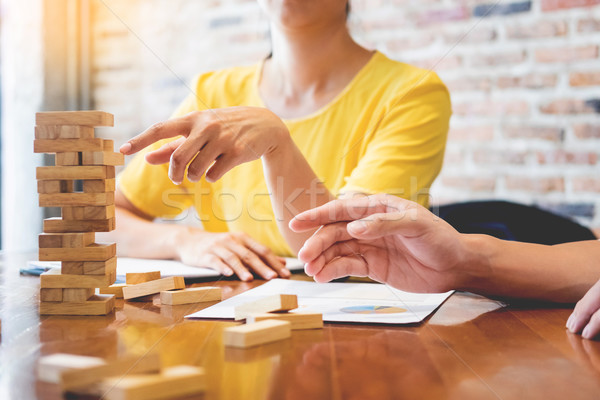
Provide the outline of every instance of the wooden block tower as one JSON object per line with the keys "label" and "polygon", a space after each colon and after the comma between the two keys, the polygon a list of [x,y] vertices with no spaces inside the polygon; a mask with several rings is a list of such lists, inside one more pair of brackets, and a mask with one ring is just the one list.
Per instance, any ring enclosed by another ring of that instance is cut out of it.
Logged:
{"label": "wooden block tower", "polygon": [[[106,315],[114,309],[114,295],[95,295],[95,288],[106,287],[114,283],[116,276],[116,245],[95,243],[95,232],[107,232],[115,229],[115,209],[114,202],[115,180],[115,166],[124,164],[124,155],[114,152],[114,141],[95,138],[94,127],[113,126],[113,115],[99,111],[83,111],[79,112],[53,112],[37,113],[36,118],[34,153],[55,153],[55,166],[38,167],[36,172],[38,183],[39,207],[61,207],[61,218],[50,218],[43,221],[43,232],[39,237],[39,261],[61,261],[61,273],[51,271],[41,275],[40,314],[53,315]],[[75,191],[77,181],[81,181],[82,191]]]}

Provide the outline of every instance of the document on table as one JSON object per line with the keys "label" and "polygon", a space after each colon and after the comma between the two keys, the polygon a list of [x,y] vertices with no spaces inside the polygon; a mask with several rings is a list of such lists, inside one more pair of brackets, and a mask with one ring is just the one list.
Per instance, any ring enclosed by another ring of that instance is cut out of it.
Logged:
{"label": "document on table", "polygon": [[437,309],[453,292],[434,294],[418,294],[401,291],[382,284],[364,283],[320,283],[292,280],[274,279],[256,288],[250,290],[195,313],[186,316],[186,318],[234,319],[234,308],[239,305],[259,299],[266,296],[277,294],[297,294],[299,307],[293,312],[318,313],[323,314],[323,320],[330,322],[348,322],[390,324],[407,324],[420,322]]}
{"label": "document on table", "polygon": [[[177,276],[181,276],[185,278],[200,278],[221,277],[220,273],[208,268],[200,268],[187,265],[177,261],[119,257],[117,260],[117,276],[119,280],[125,280],[125,273],[156,271],[160,271],[162,277]],[[42,268],[60,268],[60,262],[52,262],[30,261],[28,266]],[[290,271],[299,271],[303,270],[304,264],[297,259],[293,258],[286,258],[287,266]]]}

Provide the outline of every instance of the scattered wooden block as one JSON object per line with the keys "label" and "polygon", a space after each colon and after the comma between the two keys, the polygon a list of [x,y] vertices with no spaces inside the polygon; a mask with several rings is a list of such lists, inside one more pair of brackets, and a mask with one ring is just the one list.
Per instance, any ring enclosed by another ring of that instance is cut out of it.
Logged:
{"label": "scattered wooden block", "polygon": [[112,165],[110,166],[124,165],[124,154],[115,152],[112,151],[112,145],[110,151],[92,152],[82,152],[82,165]]}
{"label": "scattered wooden block", "polygon": [[55,112],[42,112],[36,113],[36,125],[72,125],[94,127],[98,127],[103,126],[110,127],[114,126],[114,117],[112,114],[101,111],[57,111]]}
{"label": "scattered wooden block", "polygon": [[143,357],[131,356],[127,356],[114,361],[108,361],[103,364],[71,369],[61,372],[60,377],[60,385],[63,390],[67,390],[79,388],[96,383],[106,378],[121,375],[128,376],[132,374],[136,374],[160,371],[160,358],[158,354],[149,354]]}
{"label": "scattered wooden block", "polygon": [[94,295],[84,302],[40,302],[40,306],[39,311],[41,315],[105,315],[110,313],[114,308],[114,296],[110,295]]}
{"label": "scattered wooden block", "polygon": [[58,233],[81,232],[109,232],[115,229],[115,218],[92,220],[72,220],[57,218],[49,218],[44,220],[43,227],[44,232],[49,233]]}
{"label": "scattered wooden block", "polygon": [[115,256],[116,254],[116,243],[106,244],[94,243],[85,247],[69,248],[39,248],[39,261],[105,261]]}
{"label": "scattered wooden block", "polygon": [[116,189],[116,180],[113,178],[109,179],[91,180],[86,180],[82,181],[83,183],[83,192],[88,193],[97,193],[114,192]]}
{"label": "scattered wooden block", "polygon": [[43,233],[38,236],[39,248],[78,248],[87,246],[95,242],[95,232],[87,232],[83,233]]}
{"label": "scattered wooden block", "polygon": [[133,285],[137,284],[151,281],[156,280],[161,278],[161,274],[160,271],[148,271],[150,272],[132,273],[126,273],[126,283],[129,285]]}
{"label": "scattered wooden block", "polygon": [[82,160],[81,153],[77,152],[67,152],[63,153],[55,153],[55,166],[76,166],[83,165]]}
{"label": "scattered wooden block", "polygon": [[291,323],[287,321],[271,320],[264,320],[259,322],[231,327],[224,329],[223,341],[225,346],[241,348],[246,348],[276,341],[291,337]]}
{"label": "scattered wooden block", "polygon": [[63,302],[84,302],[94,295],[96,289],[92,288],[66,288],[62,289],[63,293],[62,298],[63,296]]}
{"label": "scattered wooden block", "polygon": [[102,288],[99,289],[99,293],[102,294],[111,294],[115,296],[115,298],[120,299],[118,298],[123,298],[123,288],[128,285],[121,283],[117,284],[114,284],[110,286]]}
{"label": "scattered wooden block", "polygon": [[52,269],[40,275],[40,288],[97,288],[110,286],[116,280],[116,274],[104,275],[73,275],[61,274],[59,270],[55,269]]}
{"label": "scattered wooden block", "polygon": [[69,193],[73,192],[74,188],[73,181],[71,180],[41,180],[37,181],[38,193],[43,193],[47,194],[56,193]]}
{"label": "scattered wooden block", "polygon": [[252,302],[247,303],[237,306],[234,311],[236,320],[244,319],[251,314],[256,314],[279,311],[288,311],[298,307],[297,299],[297,295],[280,294],[282,295],[274,295],[265,297]]}
{"label": "scattered wooden block", "polygon": [[104,261],[89,261],[83,262],[83,274],[88,275],[116,275],[117,262],[117,258],[116,256]]}
{"label": "scattered wooden block", "polygon": [[104,206],[113,205],[115,196],[113,191],[108,193],[67,193],[45,194],[39,194],[39,206],[43,207],[81,206]]}
{"label": "scattered wooden block", "polygon": [[161,304],[174,305],[197,303],[206,302],[221,301],[222,297],[222,291],[220,287],[197,287],[193,288],[186,288],[182,290],[168,291],[161,291],[160,294]]}
{"label": "scattered wooden block", "polygon": [[116,378],[110,378],[106,379],[99,384],[99,389],[102,391],[103,399],[110,400],[154,400],[172,398],[195,395],[204,391],[206,386],[204,369],[199,367],[182,365],[165,368],[158,374],[146,374],[132,375]]}
{"label": "scattered wooden block", "polygon": [[322,314],[314,313],[296,313],[291,312],[287,313],[273,313],[255,314],[249,315],[246,319],[246,323],[253,323],[269,319],[276,320],[281,320],[290,322],[292,331],[293,330],[318,329],[323,327],[323,323]]}
{"label": "scattered wooden block", "polygon": [[[115,205],[109,205],[107,206],[82,206],[62,207],[62,218],[66,220],[104,220],[111,219],[115,217]],[[85,187],[85,183],[89,181],[83,181]]]}
{"label": "scattered wooden block", "polygon": [[35,127],[35,139],[89,139],[94,138],[94,128],[90,126],[62,125],[41,125]]}
{"label": "scattered wooden block", "polygon": [[54,153],[77,152],[84,152],[103,151],[103,146],[102,139],[96,138],[91,139],[34,139],[34,153]]}
{"label": "scattered wooden block", "polygon": [[184,277],[168,277],[139,284],[124,287],[123,289],[124,299],[128,299],[137,298],[154,294],[159,293],[163,291],[175,289],[181,289],[185,288]]}
{"label": "scattered wooden block", "polygon": [[106,179],[115,178],[115,167],[109,166],[48,166],[44,167],[36,167],[36,179],[41,180],[82,180],[91,179],[95,180],[100,179]]}
{"label": "scattered wooden block", "polygon": [[50,355],[40,358],[38,365],[38,379],[44,382],[55,383],[59,383],[60,381],[61,374],[68,370],[84,368],[95,366],[104,365],[105,361],[102,358],[60,353]]}
{"label": "scattered wooden block", "polygon": [[45,288],[41,288],[40,291],[40,301],[49,302],[62,302],[63,300],[63,289],[57,288],[51,288],[53,289]]}

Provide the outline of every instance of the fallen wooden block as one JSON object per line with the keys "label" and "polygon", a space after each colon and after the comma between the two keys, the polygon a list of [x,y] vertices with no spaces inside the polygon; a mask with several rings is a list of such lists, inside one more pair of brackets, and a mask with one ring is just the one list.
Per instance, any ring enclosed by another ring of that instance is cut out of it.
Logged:
{"label": "fallen wooden block", "polygon": [[93,243],[93,244],[84,247],[70,248],[39,248],[39,261],[105,261],[115,256],[116,254],[116,243],[106,244]]}
{"label": "fallen wooden block", "polygon": [[95,242],[95,232],[86,232],[84,233],[41,233],[38,237],[39,248],[59,248],[63,247],[68,248],[78,248],[87,246]]}
{"label": "fallen wooden block", "polygon": [[41,125],[35,127],[35,139],[89,139],[94,138],[94,128],[90,126],[64,125]]}
{"label": "fallen wooden block", "polygon": [[240,305],[234,308],[235,320],[245,319],[248,315],[270,312],[281,311],[286,311],[294,309],[298,307],[297,299],[297,295],[280,294],[282,295],[274,295],[265,297],[258,300]]}
{"label": "fallen wooden block", "polygon": [[82,165],[112,165],[110,166],[124,165],[124,154],[115,152],[113,152],[111,147],[110,151],[92,152],[82,152]]}
{"label": "fallen wooden block", "polygon": [[39,206],[44,207],[80,206],[104,206],[113,205],[115,196],[114,192],[102,193],[89,193],[77,192],[74,193],[39,194]]}
{"label": "fallen wooden block", "polygon": [[115,218],[87,220],[72,220],[57,218],[48,218],[43,221],[43,232],[50,233],[86,232],[109,232],[115,229]]}
{"label": "fallen wooden block", "polygon": [[253,314],[249,315],[246,319],[246,323],[253,323],[269,319],[274,320],[281,320],[291,322],[291,330],[318,329],[323,327],[323,323],[322,314],[314,313],[297,313],[290,312],[286,313],[275,313]]}
{"label": "fallen wooden block", "polygon": [[126,273],[126,284],[131,285],[147,282],[159,279],[162,277],[160,271],[148,271],[150,272],[132,273]]}
{"label": "fallen wooden block", "polygon": [[116,280],[116,273],[107,275],[73,275],[61,274],[59,270],[55,269],[52,269],[40,275],[40,288],[97,288],[110,286]]}
{"label": "fallen wooden block", "polygon": [[93,296],[95,292],[95,288],[63,288],[62,302],[74,302],[81,303],[86,301]]}
{"label": "fallen wooden block", "polygon": [[114,126],[114,117],[112,114],[101,111],[56,111],[54,112],[42,112],[36,113],[36,125],[70,125],[94,127],[110,127]]}
{"label": "fallen wooden block", "polygon": [[[62,218],[65,220],[104,220],[111,219],[115,217],[115,205],[109,205],[107,206],[82,206],[62,207]],[[87,181],[83,181],[84,187]]]}
{"label": "fallen wooden block", "polygon": [[103,364],[65,370],[60,373],[60,385],[63,390],[68,390],[82,387],[99,382],[103,379],[119,375],[128,376],[132,374],[136,374],[160,371],[160,358],[158,354],[149,354],[143,357],[131,356],[126,356],[120,359],[112,361],[107,361]]}
{"label": "fallen wooden block", "polygon": [[58,353],[42,357],[38,362],[38,379],[44,382],[55,383],[59,383],[60,381],[61,374],[68,370],[104,365],[105,361],[101,358],[61,353]]}
{"label": "fallen wooden block", "polygon": [[103,144],[102,139],[96,138],[91,139],[34,139],[34,153],[54,153],[77,152],[84,152],[103,151]]}
{"label": "fallen wooden block", "polygon": [[146,374],[132,375],[116,378],[107,378],[98,385],[104,400],[153,400],[175,398],[193,395],[204,392],[206,385],[204,369],[199,367],[182,365],[165,368],[158,374]]}
{"label": "fallen wooden block", "polygon": [[40,301],[47,302],[62,302],[63,300],[63,289],[59,288],[41,288],[40,291]]}
{"label": "fallen wooden block", "polygon": [[89,179],[94,180],[115,178],[115,167],[111,166],[45,166],[36,168],[36,179],[41,180],[85,180]]}
{"label": "fallen wooden block", "polygon": [[101,288],[99,288],[99,293],[102,294],[110,294],[114,295],[117,299],[123,298],[123,288],[128,285],[121,283],[117,284],[114,284],[107,287]]}
{"label": "fallen wooden block", "polygon": [[175,289],[181,289],[185,288],[184,277],[168,277],[134,285],[124,287],[123,289],[124,299],[128,299],[137,298],[154,294],[159,293],[163,291]]}
{"label": "fallen wooden block", "polygon": [[115,177],[110,179],[90,180],[86,180],[82,181],[83,183],[83,193],[97,193],[114,192],[116,189],[116,181]]}
{"label": "fallen wooden block", "polygon": [[291,337],[291,323],[287,321],[271,320],[264,320],[256,323],[240,325],[224,329],[223,341],[225,346],[241,348],[246,348],[276,341]]}
{"label": "fallen wooden block", "polygon": [[76,166],[83,165],[82,160],[81,153],[77,152],[67,152],[63,153],[55,153],[55,166]]}
{"label": "fallen wooden block", "polygon": [[114,296],[110,295],[95,295],[84,302],[40,302],[39,311],[41,315],[108,315],[114,308]]}
{"label": "fallen wooden block", "polygon": [[74,189],[73,180],[41,180],[37,181],[38,193],[43,193],[47,194],[56,193],[71,193]]}
{"label": "fallen wooden block", "polygon": [[220,287],[197,287],[193,288],[186,288],[182,290],[168,291],[161,291],[160,294],[161,304],[174,305],[219,301],[222,299],[222,291]]}

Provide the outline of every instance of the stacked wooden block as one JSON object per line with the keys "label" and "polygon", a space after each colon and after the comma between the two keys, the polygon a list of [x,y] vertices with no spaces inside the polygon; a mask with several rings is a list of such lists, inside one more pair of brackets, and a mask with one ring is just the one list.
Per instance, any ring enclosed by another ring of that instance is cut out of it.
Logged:
{"label": "stacked wooden block", "polygon": [[[116,280],[116,245],[95,243],[95,232],[107,232],[115,229],[115,209],[114,202],[115,180],[115,166],[124,164],[124,155],[114,152],[114,141],[95,138],[94,126],[113,126],[113,115],[100,111],[83,111],[79,112],[55,112],[37,113],[36,118],[34,153],[53,153],[55,157],[55,166],[38,167],[36,172],[38,183],[39,207],[61,207],[61,218],[50,218],[43,221],[43,232],[39,237],[39,261],[61,261],[61,271],[51,271],[41,275],[40,314],[85,315],[104,315],[110,313],[114,307],[114,295],[95,295],[95,289],[111,285]],[[76,191],[79,180],[82,191]]]}

